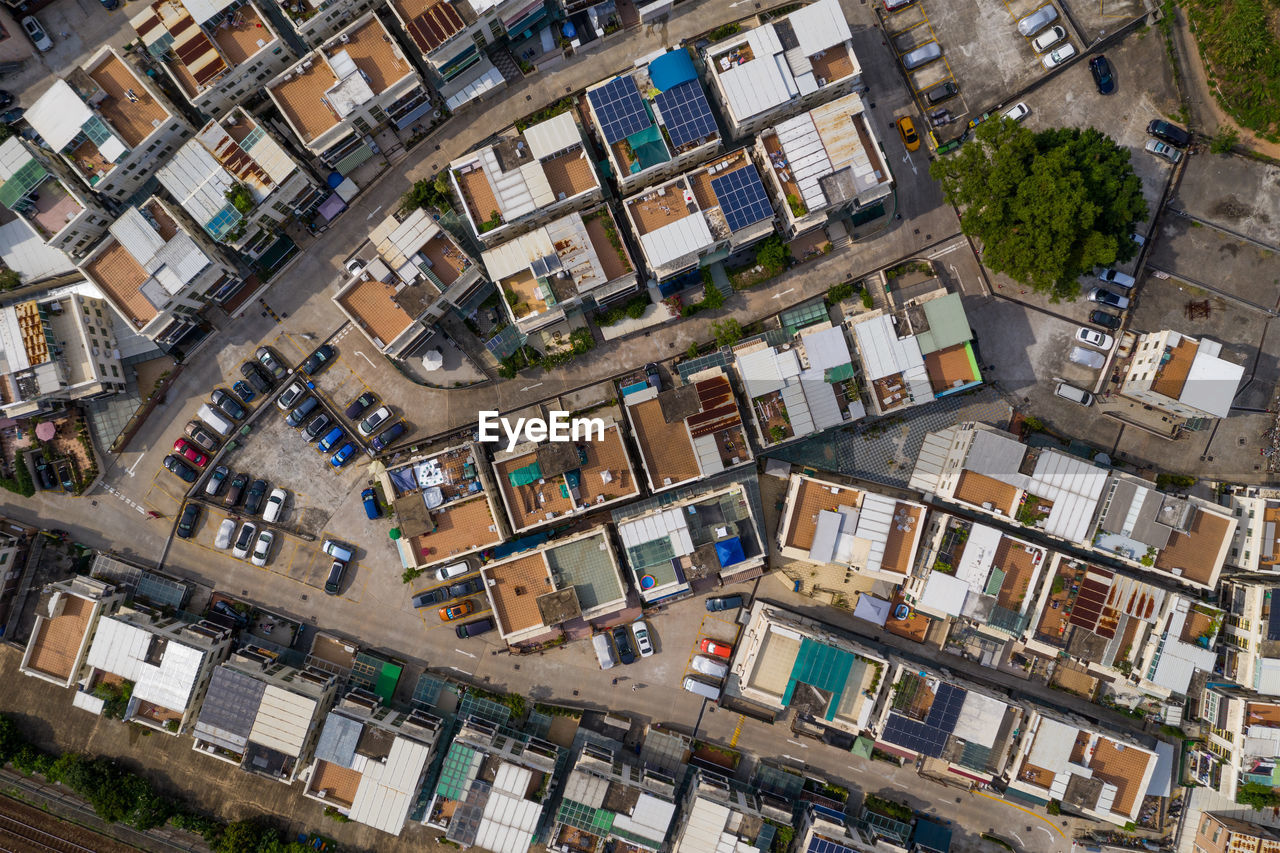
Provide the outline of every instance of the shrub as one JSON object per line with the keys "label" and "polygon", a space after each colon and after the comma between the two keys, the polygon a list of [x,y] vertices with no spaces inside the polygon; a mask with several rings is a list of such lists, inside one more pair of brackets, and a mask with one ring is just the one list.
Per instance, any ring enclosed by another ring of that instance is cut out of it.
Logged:
{"label": "shrub", "polygon": [[722,25],[714,29],[707,34],[707,39],[712,42],[719,41],[730,37],[736,34],[740,31],[740,25],[735,22],[730,22]]}
{"label": "shrub", "polygon": [[722,307],[726,300],[724,293],[718,288],[714,286],[708,286],[704,288],[704,294],[702,304],[705,308],[712,310],[718,309]]}
{"label": "shrub", "polygon": [[789,247],[784,243],[779,235],[775,234],[762,242],[756,252],[756,263],[772,274],[776,274],[786,268],[791,259]]}
{"label": "shrub", "polygon": [[690,359],[697,358],[699,351],[698,343],[694,342],[689,345],[689,347],[686,353],[686,357]]}
{"label": "shrub", "polygon": [[863,306],[868,309],[873,308],[873,297],[869,289],[864,286],[861,296]]}
{"label": "shrub", "polygon": [[711,328],[718,346],[723,347],[735,345],[743,336],[743,330],[740,323],[735,318],[726,318],[725,320],[713,322]]}
{"label": "shrub", "polygon": [[1056,816],[1061,814],[1061,804],[1059,800],[1054,799],[1049,801],[1046,808],[1048,814]]}
{"label": "shrub", "polygon": [[1209,146],[1211,153],[1218,154],[1225,154],[1231,152],[1238,140],[1239,136],[1238,130],[1234,126],[1224,125],[1219,130],[1212,139]]}
{"label": "shrub", "polygon": [[826,301],[833,304],[841,302],[850,298],[853,296],[856,288],[852,281],[848,281],[832,286],[827,292],[826,297]]}

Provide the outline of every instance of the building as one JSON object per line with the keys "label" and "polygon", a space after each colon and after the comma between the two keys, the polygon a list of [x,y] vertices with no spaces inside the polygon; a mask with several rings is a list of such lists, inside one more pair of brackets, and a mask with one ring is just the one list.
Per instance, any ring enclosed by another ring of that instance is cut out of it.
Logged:
{"label": "building", "polygon": [[454,194],[462,201],[462,215],[485,246],[492,247],[531,227],[586,207],[604,197],[600,181],[572,112],[565,112],[520,130],[513,126],[498,135],[497,141],[455,159],[449,164],[449,175]]}
{"label": "building", "polygon": [[305,796],[318,800],[354,821],[399,836],[416,802],[431,764],[442,723],[438,717],[416,709],[407,713],[385,709],[377,696],[356,687],[326,716],[315,747],[313,762],[302,775],[305,783]]}
{"label": "building", "polygon": [[523,0],[506,0],[502,3],[485,0],[392,0],[390,8],[422,58],[441,80],[438,90],[448,109],[455,111],[468,103],[480,100],[505,89],[505,80],[484,50],[486,43],[506,36],[501,20],[505,14],[527,5]]}
{"label": "building", "polygon": [[860,419],[867,413],[861,398],[850,349],[844,330],[824,319],[795,333],[790,342],[771,342],[766,336],[733,347],[734,365],[741,385],[748,399],[757,440],[766,447],[782,444]]}
{"label": "building", "polygon": [[587,108],[596,136],[601,140],[622,193],[629,193],[664,177],[676,174],[706,160],[723,147],[716,119],[700,82],[690,53],[684,48],[677,48],[636,63],[623,73],[589,87],[586,91]]}
{"label": "building", "polygon": [[1224,497],[1227,506],[1236,520],[1230,551],[1226,561],[1228,565],[1250,572],[1269,573],[1280,572],[1280,493],[1273,489],[1265,489],[1254,486],[1236,486],[1228,489]]}
{"label": "building", "polygon": [[451,307],[463,312],[486,290],[487,280],[483,267],[473,260],[448,231],[440,227],[425,209],[416,209],[406,216],[390,215],[371,231],[369,239],[347,264],[350,276],[332,298],[340,309],[386,357],[403,358],[430,335],[435,324]]}
{"label": "building", "polygon": [[117,612],[124,599],[124,591],[114,585],[86,576],[76,577],[46,585],[40,595],[36,608],[36,618],[20,664],[20,672],[63,687],[70,687],[80,680],[85,664],[85,658],[102,616]]}
{"label": "building", "polygon": [[[691,780],[687,786],[678,824],[672,830],[671,853],[702,853],[713,850],[717,853],[753,853],[770,847],[776,828],[764,818],[757,795],[746,792],[733,785],[724,777],[695,768]],[[789,821],[789,813],[783,822]]]}
{"label": "building", "polygon": [[822,0],[702,49],[713,97],[720,103],[731,136],[738,138],[750,136],[781,119],[859,88],[862,84],[862,68],[853,50],[850,29],[837,0]]}
{"label": "building", "polygon": [[674,495],[660,495],[614,510],[613,517],[635,586],[646,604],[691,593],[691,582],[716,576],[725,583],[747,580],[763,573],[766,556],[758,482],[753,469],[737,474],[726,473]]}
{"label": "building", "polygon": [[375,6],[375,0],[298,0],[281,8],[289,23],[299,38],[309,46],[316,47],[347,26],[350,22],[363,15]]}
{"label": "building", "polygon": [[132,330],[164,347],[171,347],[200,326],[202,309],[211,301],[216,302],[234,293],[243,283],[236,270],[225,262],[205,235],[188,230],[181,218],[156,196],[139,206],[127,208],[109,228],[110,235],[77,265],[85,278],[98,287],[116,312],[128,323]]}
{"label": "building", "polygon": [[129,19],[149,55],[166,71],[175,86],[195,109],[207,115],[219,116],[257,91],[262,81],[274,76],[294,59],[293,53],[255,3],[232,0],[215,0],[211,3],[192,0],[154,0]]}
{"label": "building", "polygon": [[725,695],[759,708],[778,718],[794,709],[799,727],[801,718],[813,720],[812,726],[832,728],[855,736],[868,727],[890,665],[886,659],[835,631],[828,625],[762,601],[755,601],[736,647],[724,687]]}
{"label": "building", "polygon": [[1280,696],[1280,606],[1273,608],[1272,603],[1278,588],[1261,578],[1233,577],[1222,581],[1218,599],[1227,613],[1222,626],[1222,676],[1250,691],[1263,696]]}
{"label": "building", "polygon": [[852,330],[873,410],[878,414],[884,415],[976,387],[983,381],[971,343],[973,336],[959,295],[940,288],[888,311],[881,309],[859,317]]}
{"label": "building", "polygon": [[676,780],[658,769],[635,763],[621,743],[601,738],[580,743],[576,760],[569,771],[558,807],[549,832],[549,849],[573,850],[579,853],[601,853],[611,841],[619,848],[637,852],[643,850],[658,851],[666,849],[664,843],[676,813]]}
{"label": "building", "polygon": [[111,221],[111,215],[71,177],[70,170],[62,160],[49,160],[20,137],[15,135],[0,144],[0,203],[23,221],[46,245],[75,257],[82,256],[106,230]]}
{"label": "building", "polygon": [[616,223],[608,205],[603,204],[583,214],[575,211],[485,251],[482,256],[484,266],[502,294],[508,316],[523,335],[538,333],[551,346],[557,333],[564,339],[585,308],[617,301],[635,293],[639,284],[639,275],[619,235]]}
{"label": "building", "polygon": [[192,733],[194,740],[193,749],[246,770],[290,785],[309,764],[321,721],[336,692],[338,678],[333,673],[308,666],[300,670],[277,661],[274,653],[252,646],[245,646],[214,670]]}
{"label": "building", "polygon": [[137,73],[113,48],[104,47],[86,63],[55,82],[24,114],[24,119],[43,140],[50,151],[58,152],[82,181],[95,192],[116,202],[136,193],[152,176],[155,163],[162,162],[194,131],[191,125],[170,107],[162,94],[145,76]]}
{"label": "building", "polygon": [[921,504],[862,489],[833,480],[795,473],[790,478],[777,535],[779,553],[782,557],[818,565],[835,564],[847,566],[850,570],[896,585],[904,584],[909,580],[921,542],[927,508]]}
{"label": "building", "polygon": [[1274,775],[1280,767],[1280,702],[1243,690],[1233,689],[1224,685],[1215,685],[1202,693],[1200,705],[1200,718],[1205,724],[1203,731],[1204,744],[1202,749],[1189,750],[1188,769],[1199,784],[1215,788],[1222,796],[1233,799],[1245,784],[1262,785],[1269,789],[1274,787]]}
{"label": "building", "polygon": [[611,542],[605,528],[600,526],[569,537],[555,540],[535,550],[527,551],[483,565],[480,573],[491,610],[504,641],[511,645],[533,642],[556,635],[568,624],[589,632],[591,620],[602,618],[626,607],[626,592]]}
{"label": "building", "polygon": [[1161,782],[1156,777],[1157,753],[1128,736],[1108,733],[1051,716],[1039,710],[1032,710],[1023,728],[1021,742],[1010,772],[1006,793],[1041,804],[1056,800],[1064,810],[1122,826],[1136,820],[1145,797],[1151,788],[1159,788]]}
{"label": "building", "polygon": [[387,123],[413,122],[424,104],[429,106],[430,96],[410,62],[377,16],[368,12],[267,83],[266,91],[303,147],[343,175],[374,155],[373,134]]}
{"label": "building", "polygon": [[507,538],[496,486],[492,482],[489,466],[476,462],[485,456],[474,444],[457,445],[431,455],[414,457],[405,464],[382,473],[383,493],[392,501],[401,535],[395,542],[403,567],[420,569],[448,560],[455,561],[465,556],[500,544]]}
{"label": "building", "polygon": [[894,180],[869,119],[862,94],[852,93],[760,131],[753,146],[759,162],[767,164],[765,175],[786,235],[792,238],[835,219],[851,216],[872,216],[894,189]]}
{"label": "building", "polygon": [[21,418],[52,411],[69,402],[90,400],[112,395],[124,389],[126,381],[115,339],[111,311],[104,300],[70,292],[65,296],[26,301],[0,308],[0,413],[6,418]]}
{"label": "building", "polygon": [[566,516],[590,512],[638,496],[640,489],[616,420],[611,418],[606,421],[603,438],[576,443],[562,442],[524,442],[511,449],[495,452],[493,464],[495,478],[499,485],[512,531],[518,533],[553,523],[563,523]]}
{"label": "building", "polygon": [[1280,835],[1273,828],[1217,813],[1201,812],[1198,828],[1193,840],[1195,853],[1277,853],[1280,849]]}
{"label": "building", "polygon": [[626,199],[623,205],[631,231],[636,235],[647,266],[655,280],[661,282],[727,257],[733,253],[774,234],[774,212],[755,166],[745,149],[739,149],[712,162]]}
{"label": "building", "polygon": [[236,107],[220,119],[209,122],[176,152],[172,159],[156,172],[161,185],[212,239],[254,260],[262,256],[279,242],[290,241],[282,232],[285,225],[316,210],[326,194],[315,179],[289,155],[271,133],[242,108]]}
{"label": "building", "polygon": [[1222,344],[1206,339],[1198,340],[1171,330],[1142,334],[1136,342],[1119,394],[1181,418],[1227,418],[1245,368],[1221,357]]}
{"label": "building", "polygon": [[76,706],[100,715],[106,713],[113,696],[129,696],[120,719],[176,735],[187,730],[202,700],[214,669],[231,653],[232,631],[204,620],[192,625],[173,617],[163,617],[149,610],[127,608],[100,620],[85,661],[86,673],[73,702]]}
{"label": "building", "polygon": [[557,746],[540,738],[512,730],[476,716],[463,719],[444,759],[435,792],[427,808],[426,824],[446,832],[445,838],[464,849],[475,846],[494,853],[527,853],[546,806],[560,751]]}
{"label": "building", "polygon": [[684,385],[664,391],[650,384],[630,386],[622,389],[622,399],[632,434],[637,444],[649,489],[656,493],[709,477],[729,469],[749,463],[753,458],[730,381],[722,368],[709,368],[686,377]]}

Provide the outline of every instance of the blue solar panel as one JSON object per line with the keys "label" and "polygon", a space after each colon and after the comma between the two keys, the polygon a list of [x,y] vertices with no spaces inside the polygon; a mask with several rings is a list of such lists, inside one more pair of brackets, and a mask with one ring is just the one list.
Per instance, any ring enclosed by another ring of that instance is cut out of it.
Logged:
{"label": "blue solar panel", "polygon": [[939,684],[935,698],[926,721],[929,726],[937,728],[947,733],[954,731],[956,725],[967,694],[965,690],[950,684]]}
{"label": "blue solar panel", "polygon": [[731,231],[773,217],[773,212],[766,191],[757,172],[753,167],[748,166],[718,177],[711,178],[711,184]]}
{"label": "blue solar panel", "polygon": [[810,840],[806,853],[855,853],[852,848],[842,844],[837,843],[815,835]]}
{"label": "blue solar panel", "polygon": [[673,145],[678,148],[688,143],[700,140],[718,132],[713,114],[701,87],[695,79],[677,85],[657,95],[654,100],[669,134]]}
{"label": "blue solar panel", "polygon": [[634,81],[631,77],[617,77],[608,83],[589,92],[588,96],[597,116],[606,142],[611,145],[650,126],[652,123]]}
{"label": "blue solar panel", "polygon": [[891,713],[885,727],[883,738],[887,742],[902,746],[915,752],[933,757],[940,757],[945,749],[948,733],[936,728],[896,713]]}

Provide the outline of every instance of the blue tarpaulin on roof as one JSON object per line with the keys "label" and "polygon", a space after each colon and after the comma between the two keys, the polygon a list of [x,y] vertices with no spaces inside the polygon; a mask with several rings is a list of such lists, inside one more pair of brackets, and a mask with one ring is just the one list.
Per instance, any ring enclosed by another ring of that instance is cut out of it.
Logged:
{"label": "blue tarpaulin on roof", "polygon": [[651,81],[654,87],[663,92],[679,84],[697,79],[697,73],[692,60],[687,50],[679,49],[667,52],[649,64],[649,72]]}
{"label": "blue tarpaulin on roof", "polygon": [[715,543],[716,554],[723,569],[741,562],[745,560],[745,554],[741,542],[738,536]]}

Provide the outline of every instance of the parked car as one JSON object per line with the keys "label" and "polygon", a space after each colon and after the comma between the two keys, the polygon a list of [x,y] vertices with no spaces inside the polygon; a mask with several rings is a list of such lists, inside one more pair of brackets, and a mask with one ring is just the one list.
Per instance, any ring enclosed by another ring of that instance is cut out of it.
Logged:
{"label": "parked car", "polygon": [[253,551],[251,559],[252,564],[258,567],[264,567],[268,560],[274,541],[274,533],[269,530],[262,530],[258,535]]}
{"label": "parked car", "polygon": [[365,417],[358,425],[358,430],[361,436],[367,437],[373,433],[385,422],[391,417],[392,413],[390,408],[384,405]]}
{"label": "parked car", "polygon": [[1122,310],[1129,308],[1129,298],[1120,296],[1108,290],[1099,287],[1095,287],[1088,293],[1088,300]]}
{"label": "parked car", "polygon": [[345,417],[349,420],[354,421],[362,416],[366,410],[377,402],[377,397],[372,391],[365,391],[355,398],[345,411]]}
{"label": "parked car", "polygon": [[914,151],[919,149],[920,145],[920,140],[913,123],[912,119],[908,116],[903,116],[897,120],[896,125],[901,138],[908,151]]}
{"label": "parked car", "polygon": [[323,344],[305,359],[301,366],[302,372],[309,376],[313,376],[321,372],[331,364],[336,354],[336,349],[328,344]]}
{"label": "parked car", "polygon": [[1115,285],[1127,291],[1133,287],[1136,282],[1133,276],[1119,271],[1113,268],[1108,268],[1097,273],[1097,278],[1101,281]]}
{"label": "parked car", "polygon": [[326,538],[322,544],[322,551],[326,554],[337,560],[350,563],[354,558],[355,554],[354,546],[338,540]]}
{"label": "parked car", "polygon": [[724,643],[708,638],[704,638],[700,643],[699,648],[702,653],[727,660],[730,659],[732,652],[732,647]]}
{"label": "parked car", "polygon": [[188,422],[185,427],[185,434],[206,451],[213,452],[217,450],[221,443],[217,437],[200,422],[194,420]]}
{"label": "parked car", "polygon": [[1108,61],[1104,55],[1100,54],[1089,59],[1089,68],[1099,93],[1105,95],[1113,93],[1116,87],[1113,71]]}
{"label": "parked car", "polygon": [[209,457],[195,446],[194,443],[184,438],[180,438],[174,441],[173,449],[176,454],[200,467],[204,467],[209,462]]}
{"label": "parked car", "polygon": [[262,514],[263,520],[269,523],[277,523],[282,513],[288,497],[288,492],[284,489],[278,487],[272,490],[266,501]]}
{"label": "parked car", "polygon": [[1114,344],[1114,338],[1111,336],[1086,327],[1079,327],[1074,338],[1077,341],[1104,351],[1109,351]]}
{"label": "parked car", "polygon": [[331,595],[336,595],[339,593],[342,581],[347,565],[345,561],[336,559],[331,562],[330,570],[325,583],[324,588],[325,593]]}
{"label": "parked car", "polygon": [[655,652],[647,624],[642,620],[637,620],[631,624],[631,633],[634,640],[636,649],[641,658],[653,656]]}
{"label": "parked car", "polygon": [[1073,363],[1081,365],[1091,369],[1101,369],[1105,363],[1105,359],[1102,354],[1094,350],[1078,346],[1074,346],[1070,351],[1069,356],[1069,360]]}
{"label": "parked car", "polygon": [[1029,115],[1030,111],[1025,103],[1019,102],[1004,113],[1004,117],[1019,123]]}
{"label": "parked car", "polygon": [[616,626],[611,631],[611,635],[620,660],[624,665],[634,663],[636,659],[635,653],[632,647],[630,636],[626,626]]}
{"label": "parked car", "polygon": [[52,467],[47,462],[41,461],[36,465],[36,474],[39,487],[45,490],[51,490],[57,486],[57,482]]}
{"label": "parked car", "polygon": [[21,107],[18,107],[7,110],[0,114],[0,124],[10,125],[22,119],[25,114],[25,109]]}
{"label": "parked car", "polygon": [[1154,139],[1148,139],[1144,147],[1146,151],[1164,159],[1173,164],[1177,164],[1182,159],[1184,152],[1179,150],[1168,144]]}
{"label": "parked car", "polygon": [[294,428],[301,426],[305,419],[313,413],[319,406],[319,400],[314,396],[309,395],[292,411],[287,415],[286,420],[287,425]]}
{"label": "parked car", "polygon": [[425,590],[417,593],[411,599],[415,608],[425,608],[440,605],[452,599],[448,586],[440,586],[429,590]]}
{"label": "parked car", "polygon": [[215,537],[214,543],[214,547],[218,549],[224,550],[230,547],[231,542],[236,526],[236,522],[230,518],[226,518],[222,522]]}
{"label": "parked car", "polygon": [[381,508],[377,499],[375,490],[372,488],[365,488],[361,494],[361,498],[367,517],[371,520],[381,517]]}
{"label": "parked car", "polygon": [[163,464],[166,469],[178,476],[187,483],[194,483],[197,478],[197,473],[195,469],[175,455],[170,454],[164,457]]}
{"label": "parked car", "polygon": [[646,377],[647,384],[656,389],[661,390],[662,382],[660,372],[657,363],[648,363],[644,365],[644,370]]}
{"label": "parked car", "polygon": [[1120,328],[1121,324],[1121,318],[1115,315],[1105,311],[1094,309],[1089,316],[1089,322],[1110,330],[1116,330]]}
{"label": "parked car", "polygon": [[1047,69],[1052,69],[1064,63],[1076,54],[1076,49],[1074,45],[1068,43],[1042,56],[1042,64]]}
{"label": "parked car", "polygon": [[26,16],[21,19],[21,26],[39,52],[45,52],[52,49],[54,45],[42,26],[34,16]]}
{"label": "parked car", "polygon": [[478,593],[483,591],[484,585],[482,580],[478,577],[474,577],[448,585],[446,590],[448,597],[446,600],[457,599]]}
{"label": "parked car", "polygon": [[931,41],[903,55],[901,60],[905,70],[913,70],[936,60],[942,56],[942,49],[936,41]]}
{"label": "parked car", "polygon": [[269,372],[276,382],[283,380],[290,371],[286,368],[284,364],[271,348],[263,346],[256,351],[255,356],[258,362]]}
{"label": "parked car", "polygon": [[345,434],[341,427],[334,427],[317,443],[317,449],[324,454],[328,452],[345,439]]}
{"label": "parked car", "polygon": [[742,607],[744,602],[743,596],[739,594],[728,595],[728,596],[711,597],[705,600],[705,607],[708,612],[716,612],[734,609]]}
{"label": "parked car", "polygon": [[237,421],[244,419],[247,413],[243,406],[229,393],[225,389],[217,388],[211,394],[211,400],[214,405],[229,417]]}
{"label": "parked car", "polygon": [[467,616],[474,612],[475,606],[472,601],[468,600],[454,605],[440,608],[439,612],[439,616],[442,621],[453,621]]}
{"label": "parked car", "polygon": [[1186,148],[1190,143],[1192,138],[1190,133],[1184,129],[1161,119],[1154,119],[1148,124],[1147,133],[1169,144],[1179,148]]}
{"label": "parked car", "polygon": [[214,497],[218,496],[228,485],[230,476],[230,472],[227,466],[220,465],[212,469],[206,483],[204,491],[207,496]]}
{"label": "parked car", "polygon": [[469,565],[465,561],[447,565],[439,569],[436,573],[437,580],[441,581],[445,581],[464,576],[472,571]]}
{"label": "parked car", "polygon": [[466,624],[458,625],[455,629],[456,636],[460,639],[465,639],[483,634],[493,630],[495,627],[494,619],[487,617]]}
{"label": "parked car", "polygon": [[728,664],[715,658],[703,655],[694,655],[690,662],[690,667],[694,671],[717,681],[723,680],[728,672]]}
{"label": "parked car", "polygon": [[241,366],[240,371],[245,380],[259,393],[265,394],[274,387],[275,383],[267,372],[260,364],[250,361],[246,361]]}
{"label": "parked car", "polygon": [[891,13],[900,9],[904,8],[914,2],[914,0],[884,0],[884,7],[886,11]]}
{"label": "parked car", "polygon": [[315,416],[306,426],[303,431],[308,442],[315,441],[329,428],[331,421],[327,414],[322,413]]}
{"label": "parked car", "polygon": [[260,511],[268,489],[268,485],[266,481],[262,479],[255,479],[250,486],[247,493],[245,501],[245,510],[248,515],[257,515]]}
{"label": "parked car", "polygon": [[233,393],[244,403],[248,404],[256,397],[256,393],[249,386],[244,380],[238,380],[233,383],[232,388]]}
{"label": "parked car", "polygon": [[216,602],[211,609],[217,613],[222,615],[233,621],[234,624],[241,627],[247,626],[249,620],[247,615],[248,611],[247,605],[242,605],[247,609],[243,613],[227,601],[223,599]]}
{"label": "parked car", "polygon": [[293,408],[300,400],[307,390],[307,383],[300,379],[296,379],[286,387],[277,399],[277,406],[283,412],[287,412]]}
{"label": "parked car", "polygon": [[0,90],[0,109],[8,108],[15,100],[15,96],[10,92],[6,90]]}
{"label": "parked car", "polygon": [[384,430],[370,442],[371,451],[380,452],[405,433],[406,427],[403,421],[399,421]]}
{"label": "parked car", "polygon": [[948,80],[927,91],[925,95],[925,99],[929,105],[933,106],[948,100],[958,94],[959,90],[955,83],[950,80]]}
{"label": "parked car", "polygon": [[223,502],[225,507],[234,507],[239,503],[249,482],[249,476],[245,473],[237,473],[231,480],[228,490]]}
{"label": "parked car", "polygon": [[178,522],[175,533],[178,537],[184,539],[189,539],[193,534],[195,526],[200,516],[201,508],[199,504],[192,502],[188,502],[185,506]]}
{"label": "parked car", "polygon": [[100,0],[101,3],[106,10],[113,11],[118,8],[120,4],[120,0]]}
{"label": "parked car", "polygon": [[245,559],[248,555],[256,537],[257,530],[256,525],[250,522],[245,522],[241,527],[235,541],[232,553],[237,559]]}
{"label": "parked car", "polygon": [[1033,49],[1038,53],[1042,53],[1054,45],[1066,38],[1066,30],[1061,26],[1054,26],[1039,34],[1032,42]]}
{"label": "parked car", "polygon": [[1029,38],[1035,35],[1041,30],[1057,19],[1058,13],[1055,7],[1050,3],[1042,6],[1025,16],[1017,22],[1017,28],[1022,36]]}
{"label": "parked car", "polygon": [[1089,392],[1064,383],[1058,383],[1055,389],[1055,395],[1059,397],[1087,407],[1093,404],[1093,395]]}
{"label": "parked car", "polygon": [[331,457],[330,462],[334,468],[341,468],[348,462],[355,450],[355,445],[349,442],[345,444]]}

